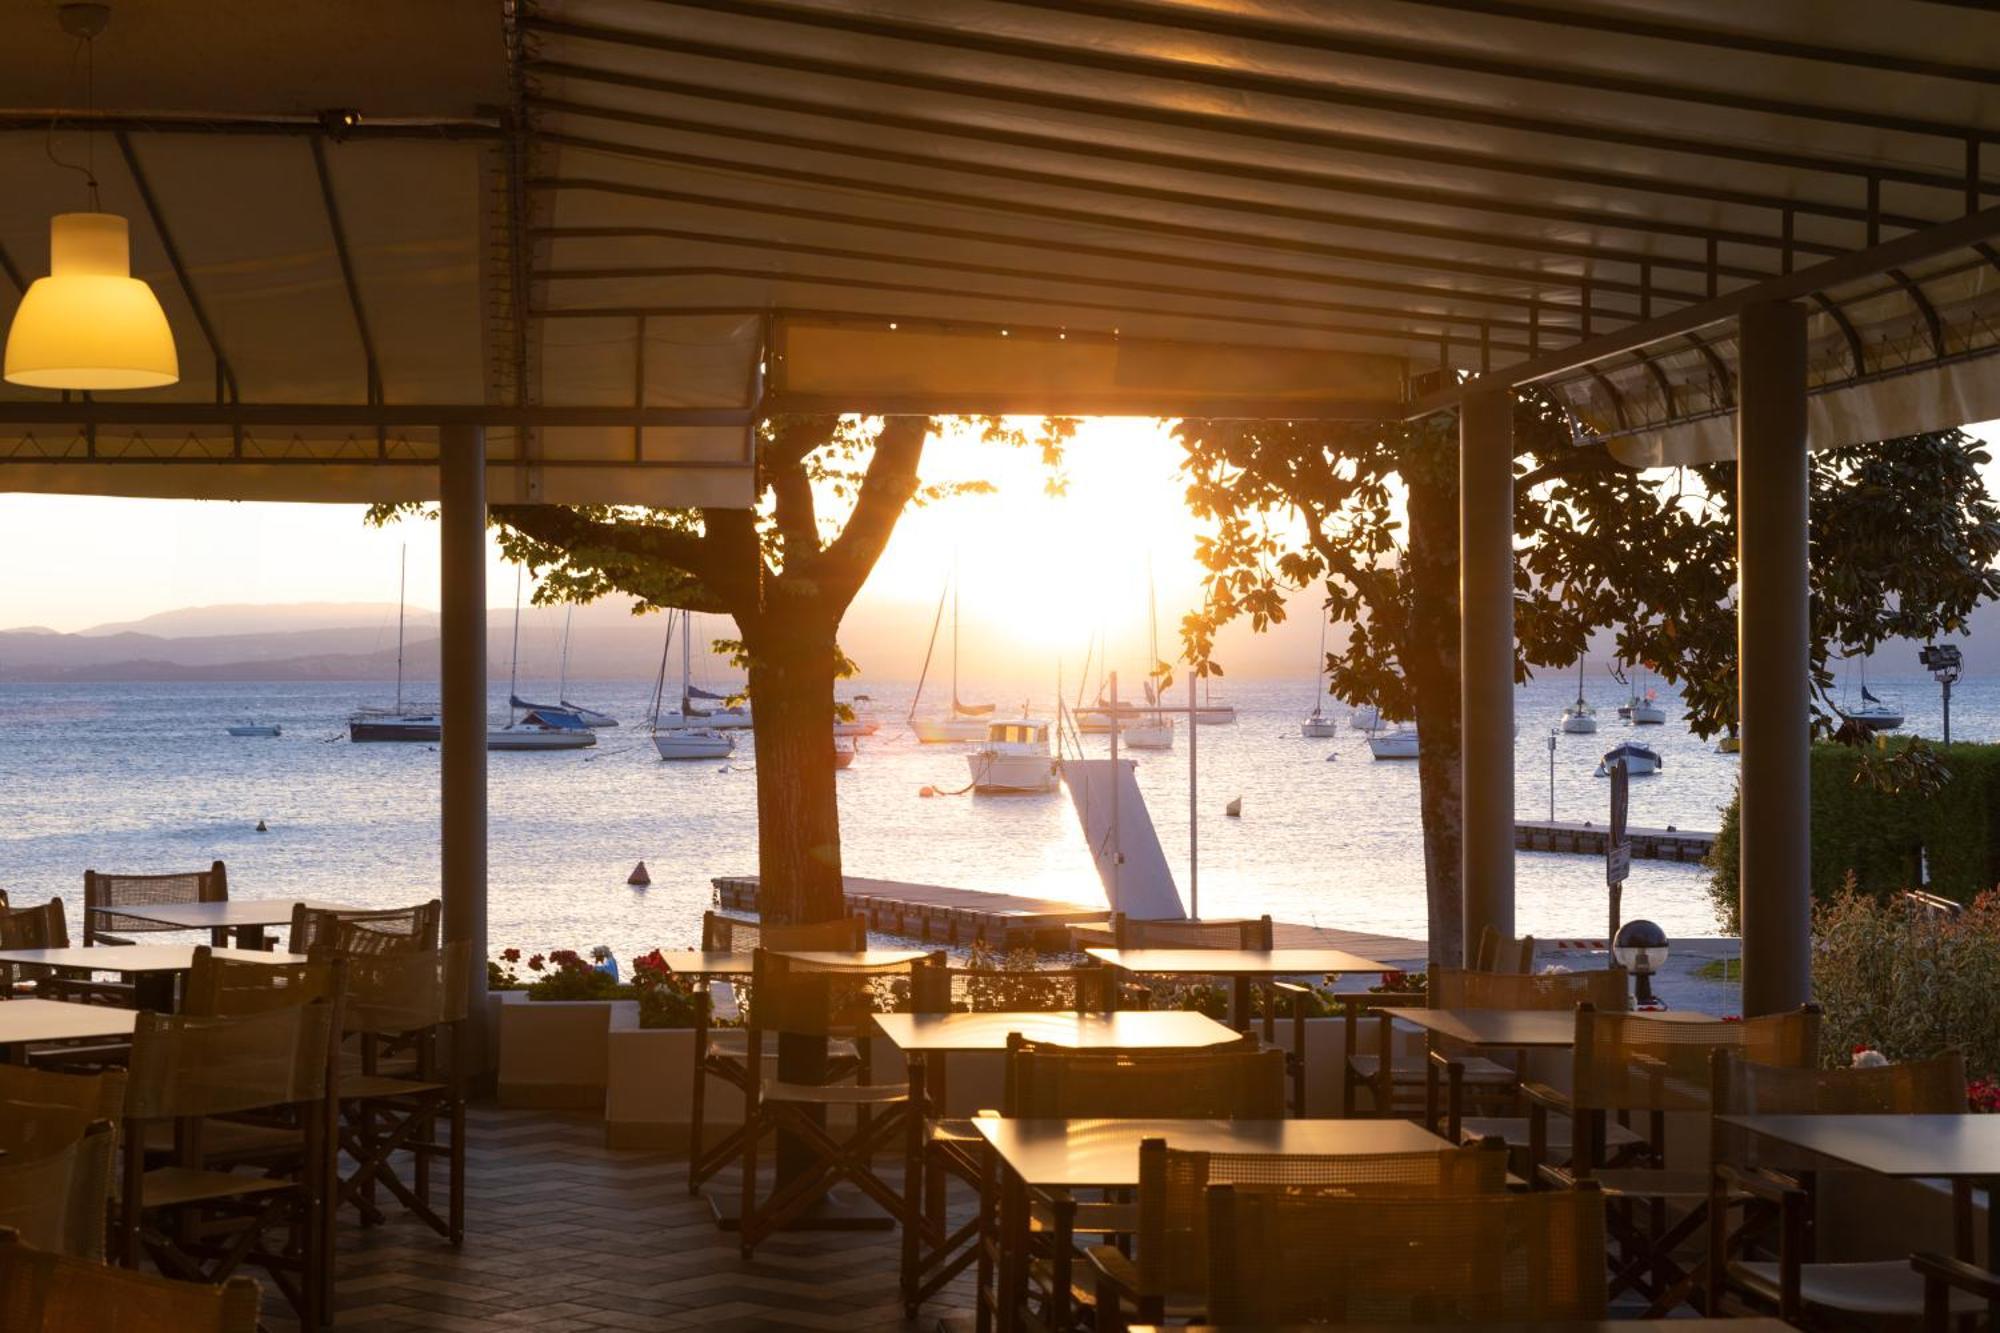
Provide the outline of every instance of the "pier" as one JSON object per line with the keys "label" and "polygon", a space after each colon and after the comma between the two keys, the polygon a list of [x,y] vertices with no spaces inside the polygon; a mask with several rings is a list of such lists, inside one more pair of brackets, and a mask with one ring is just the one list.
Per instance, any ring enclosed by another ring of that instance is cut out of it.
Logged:
{"label": "pier", "polygon": [[[1605,855],[1607,848],[1609,825],[1587,821],[1515,821],[1515,848],[1523,851]],[[1634,858],[1689,863],[1704,861],[1714,847],[1716,835],[1712,832],[1632,826],[1626,830]]]}
{"label": "pier", "polygon": [[[1106,907],[974,889],[846,876],[844,886],[848,912],[865,916],[871,930],[918,940],[960,946],[979,944],[1005,951],[1022,949],[1045,953],[1073,952],[1086,943],[1109,943]],[[1315,947],[1338,948],[1396,964],[1421,966],[1428,952],[1422,940],[1277,921],[1273,940],[1278,947]],[[758,876],[738,875],[712,878],[717,905],[721,910],[756,916]]]}

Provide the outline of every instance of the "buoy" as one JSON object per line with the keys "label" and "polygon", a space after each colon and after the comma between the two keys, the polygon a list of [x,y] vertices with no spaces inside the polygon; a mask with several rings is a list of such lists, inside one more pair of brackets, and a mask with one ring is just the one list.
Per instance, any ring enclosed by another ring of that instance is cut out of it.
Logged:
{"label": "buoy", "polygon": [[645,864],[642,859],[636,866],[628,877],[627,884],[635,886],[649,886],[651,882],[649,873]]}
{"label": "buoy", "polygon": [[260,833],[269,832],[265,821],[261,819],[257,823],[255,831]]}
{"label": "buoy", "polygon": [[1334,762],[1338,759],[1338,753],[1333,754],[1326,755],[1325,762],[1329,763]]}
{"label": "buoy", "polygon": [[934,786],[929,785],[925,785],[919,788],[919,796],[922,798],[929,798],[933,797],[937,794]]}
{"label": "buoy", "polygon": [[1240,796],[1229,801],[1225,807],[1225,814],[1230,817],[1240,817],[1242,812],[1242,800]]}

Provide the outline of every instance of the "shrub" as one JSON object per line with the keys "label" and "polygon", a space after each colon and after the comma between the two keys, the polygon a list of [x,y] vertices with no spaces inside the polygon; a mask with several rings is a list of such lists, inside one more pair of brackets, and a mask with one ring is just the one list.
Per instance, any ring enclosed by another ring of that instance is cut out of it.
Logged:
{"label": "shrub", "polygon": [[[1921,887],[1965,903],[2000,883],[2000,745],[1968,744],[1930,747],[1951,778],[1933,790],[1884,791],[1861,777],[1867,754],[1848,745],[1816,745],[1811,754],[1812,887],[1815,900],[1824,903],[1838,895],[1851,871],[1857,891],[1878,897],[1912,887]],[[1740,930],[1738,870],[1740,829],[1740,791],[1722,811],[1717,840],[1709,858],[1711,896],[1720,918],[1729,930]],[[1924,884],[1921,872],[1927,865],[1930,881]]]}
{"label": "shrub", "polygon": [[697,1012],[697,989],[692,980],[672,971],[657,948],[633,959],[631,990],[638,996],[640,1028],[686,1028],[695,1026]]}
{"label": "shrub", "polygon": [[1963,1050],[1971,1076],[2000,1077],[2000,1007],[1992,999],[2000,990],[2000,893],[1981,893],[1956,917],[1929,911],[1899,899],[1884,900],[1856,890],[1851,885],[1815,911],[1813,976],[1815,995],[1824,1012],[1822,1054],[1828,1064],[1845,1064],[1856,1047],[1876,1048],[1892,1061],[1929,1057],[1955,1045]]}

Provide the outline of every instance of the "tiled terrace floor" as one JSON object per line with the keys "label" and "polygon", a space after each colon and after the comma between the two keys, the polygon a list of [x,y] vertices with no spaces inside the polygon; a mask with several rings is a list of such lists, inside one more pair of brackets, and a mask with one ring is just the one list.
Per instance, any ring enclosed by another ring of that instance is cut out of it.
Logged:
{"label": "tiled terrace floor", "polygon": [[[593,1118],[476,1105],[470,1117],[467,1239],[458,1252],[415,1219],[395,1216],[387,1226],[363,1229],[344,1212],[338,1246],[337,1327],[345,1333],[481,1333],[492,1329],[606,1330],[933,1329],[941,1317],[969,1319],[973,1295],[969,1275],[924,1309],[917,1323],[905,1323],[897,1291],[898,1232],[810,1233],[774,1238],[743,1261],[733,1235],[716,1229],[706,1202],[688,1197],[684,1156],[603,1148],[601,1122]],[[296,1328],[280,1297],[265,1302],[273,1330]]]}

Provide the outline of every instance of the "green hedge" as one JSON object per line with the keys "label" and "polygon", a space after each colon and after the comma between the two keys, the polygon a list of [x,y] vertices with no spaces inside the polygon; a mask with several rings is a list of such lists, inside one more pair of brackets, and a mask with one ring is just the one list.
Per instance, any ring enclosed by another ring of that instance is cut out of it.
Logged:
{"label": "green hedge", "polygon": [[[1854,781],[1861,754],[1849,746],[1815,745],[1811,756],[1812,888],[1816,902],[1832,901],[1850,871],[1860,892],[1876,896],[1919,886],[1921,857],[1928,860],[1930,891],[1963,902],[2000,884],[2000,744],[1958,744],[1933,747],[1952,776],[1942,789],[1929,795],[1884,793]],[[1740,792],[1723,811],[1718,837],[1710,857],[1711,892],[1719,914],[1732,930],[1739,927],[1737,874]]]}

